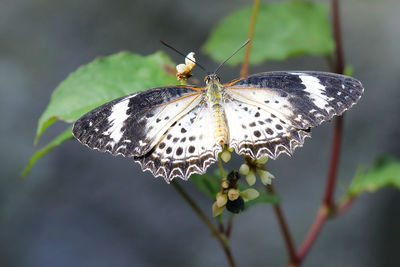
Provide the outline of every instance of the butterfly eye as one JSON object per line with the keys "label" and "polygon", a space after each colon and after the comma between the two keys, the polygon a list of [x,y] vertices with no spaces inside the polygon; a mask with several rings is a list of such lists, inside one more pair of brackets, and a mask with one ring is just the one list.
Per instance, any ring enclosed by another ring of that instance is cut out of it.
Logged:
{"label": "butterfly eye", "polygon": [[205,84],[208,84],[210,81],[210,77],[207,75],[204,79]]}

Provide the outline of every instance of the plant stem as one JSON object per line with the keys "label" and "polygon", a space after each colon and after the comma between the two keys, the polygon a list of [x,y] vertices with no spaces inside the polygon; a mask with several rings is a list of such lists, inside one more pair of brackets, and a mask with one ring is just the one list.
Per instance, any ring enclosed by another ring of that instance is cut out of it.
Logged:
{"label": "plant stem", "polygon": [[226,175],[222,164],[220,155],[218,155],[217,162],[219,169],[221,177],[221,181],[223,179],[226,179]]}
{"label": "plant stem", "polygon": [[246,77],[248,73],[249,62],[251,47],[252,45],[254,32],[256,20],[258,12],[260,1],[261,0],[254,0],[253,9],[250,26],[249,29],[248,38],[250,41],[247,46],[245,51],[245,55],[242,66],[240,74],[241,77]]}
{"label": "plant stem", "polygon": [[171,183],[179,194],[180,194],[201,219],[210,230],[212,233],[217,239],[221,245],[225,253],[229,263],[231,267],[237,266],[236,265],[233,256],[231,252],[228,240],[224,234],[218,231],[218,230],[214,225],[208,218],[200,208],[194,201],[177,181],[175,178]]}
{"label": "plant stem", "polygon": [[312,245],[316,239],[321,229],[324,224],[329,213],[329,209],[324,205],[322,205],[319,210],[315,219],[306,237],[297,253],[296,259],[298,259],[294,262],[293,266],[299,266],[301,262],[302,262],[309,251]]}
{"label": "plant stem", "polygon": [[339,74],[343,74],[344,72],[344,64],[345,66],[344,58],[341,29],[340,21],[339,0],[331,0],[332,17],[333,29],[334,37],[335,41],[336,65],[335,72]]}
{"label": "plant stem", "polygon": [[[296,257],[296,252],[293,240],[287,223],[282,210],[279,203],[277,203],[272,205],[275,213],[278,220],[279,225],[281,229],[287,249],[289,258],[291,263],[297,261]],[[272,184],[266,186],[266,190],[270,193],[272,194],[276,194]]]}
{"label": "plant stem", "polygon": [[[293,266],[299,266],[306,256],[321,230],[326,220],[335,210],[334,201],[334,192],[339,161],[343,126],[343,117],[340,116],[335,119],[334,134],[332,145],[330,164],[328,173],[326,189],[324,195],[323,202],[306,237],[297,253],[297,261],[294,262]],[[335,52],[335,72],[341,74],[344,72],[344,60],[340,25],[339,8],[339,0],[331,0],[332,20],[336,51]],[[342,207],[342,210],[347,208],[351,204],[351,200],[346,206]]]}
{"label": "plant stem", "polygon": [[232,230],[233,224],[233,220],[234,216],[235,215],[231,214],[228,220],[226,229],[225,234],[227,237],[228,238],[230,237]]}
{"label": "plant stem", "polygon": [[335,211],[334,216],[339,216],[346,212],[348,209],[353,203],[356,198],[356,196],[348,196],[341,204],[336,207]]}
{"label": "plant stem", "polygon": [[343,127],[343,117],[341,116],[336,118],[334,128],[334,135],[332,143],[331,156],[329,168],[325,193],[324,197],[323,202],[326,207],[331,210],[334,206],[334,192],[337,175],[338,166],[339,162],[340,155],[341,143]]}

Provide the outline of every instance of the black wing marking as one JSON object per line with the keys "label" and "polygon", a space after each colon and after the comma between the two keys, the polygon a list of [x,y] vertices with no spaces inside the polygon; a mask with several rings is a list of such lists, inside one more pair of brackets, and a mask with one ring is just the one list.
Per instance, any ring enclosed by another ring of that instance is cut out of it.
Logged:
{"label": "black wing marking", "polygon": [[120,154],[127,156],[142,156],[151,150],[158,141],[157,139],[161,137],[175,121],[195,107],[200,98],[201,92],[199,89],[186,86],[170,86],[151,89],[117,99],[103,105],[89,112],[76,121],[73,128],[73,135],[82,143],[93,149],[99,150],[103,152],[109,152],[115,155]]}
{"label": "black wing marking", "polygon": [[322,72],[299,72],[269,72],[256,74],[240,80],[227,84],[227,88],[255,102],[281,117],[290,120],[296,128],[306,129],[310,127],[315,127],[324,121],[329,120],[335,115],[339,115],[352,106],[359,100],[364,90],[360,82],[354,78],[338,74]]}

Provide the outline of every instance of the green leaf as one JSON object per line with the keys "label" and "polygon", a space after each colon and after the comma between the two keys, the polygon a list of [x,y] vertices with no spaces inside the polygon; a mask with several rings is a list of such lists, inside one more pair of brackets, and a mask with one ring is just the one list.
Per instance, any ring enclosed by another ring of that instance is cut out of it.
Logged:
{"label": "green leaf", "polygon": [[149,88],[176,83],[176,77],[165,70],[170,69],[174,69],[174,65],[169,58],[163,52],[158,52],[148,56],[143,56],[126,52],[122,52],[109,56],[99,58],[86,65],[82,66],[72,73],[56,88],[51,97],[50,102],[45,110],[39,119],[35,142],[36,143],[44,131],[57,120],[63,120],[67,122],[72,122],[92,109],[116,98]]}
{"label": "green leaf", "polygon": [[400,161],[391,157],[385,156],[380,158],[375,162],[371,168],[367,169],[363,168],[359,168],[348,190],[348,195],[357,195],[365,191],[373,192],[383,187],[392,186],[400,189]]}
{"label": "green leaf", "polygon": [[21,176],[24,176],[28,174],[31,170],[33,166],[39,158],[43,157],[45,155],[49,152],[54,148],[59,145],[66,140],[73,138],[72,131],[72,126],[71,126],[61,134],[54,139],[44,147],[33,154],[33,155],[29,160],[27,165],[23,171],[21,172]]}
{"label": "green leaf", "polygon": [[198,174],[194,174],[190,176],[190,181],[192,181],[199,190],[203,192],[207,195],[212,199],[215,200],[216,196],[216,195],[221,189],[221,179],[218,173],[214,172],[215,173],[207,173],[202,175]]}
{"label": "green leaf", "polygon": [[[331,34],[331,29],[328,14],[328,9],[326,5],[307,1],[282,1],[284,2],[260,4],[259,8],[252,45],[249,64],[258,64],[267,60],[283,60],[289,57],[302,54],[321,55],[331,54],[334,50],[334,41]],[[222,20],[211,34],[203,47],[204,52],[208,54],[217,62],[221,62],[226,58],[234,51],[248,38],[248,34],[252,11],[252,7],[247,7],[237,11]],[[244,48],[237,55],[228,61],[228,64],[233,65],[242,62],[244,55]]]}

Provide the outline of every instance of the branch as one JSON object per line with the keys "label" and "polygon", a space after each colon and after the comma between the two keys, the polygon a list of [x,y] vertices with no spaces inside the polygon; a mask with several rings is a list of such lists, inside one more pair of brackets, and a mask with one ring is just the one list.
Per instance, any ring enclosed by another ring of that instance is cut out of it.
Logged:
{"label": "branch", "polygon": [[251,47],[252,45],[254,32],[256,20],[258,12],[260,1],[261,0],[255,0],[253,5],[253,9],[250,26],[249,29],[248,38],[250,41],[247,46],[246,48],[245,55],[242,66],[240,74],[240,77],[246,77],[248,73],[249,62]]}
{"label": "branch", "polygon": [[[303,261],[320,232],[327,218],[335,212],[334,197],[334,193],[339,161],[343,127],[343,116],[340,116],[335,119],[334,133],[330,163],[328,172],[326,189],[324,195],[323,202],[309,231],[306,237],[297,253],[297,260],[294,264],[294,266],[298,266]],[[331,0],[332,20],[336,51],[335,52],[335,67],[334,71],[342,75],[344,71],[344,61],[342,41],[339,12],[339,0]],[[351,205],[352,200],[345,204],[345,206],[341,207],[341,213]]]}
{"label": "branch", "polygon": [[210,230],[212,233],[217,239],[223,248],[227,258],[231,267],[235,267],[236,265],[232,254],[229,245],[229,243],[225,235],[218,231],[218,230],[214,225],[208,218],[200,208],[188,194],[175,179],[170,182],[171,183],[179,194],[180,194],[195,212]]}
{"label": "branch", "polygon": [[[293,263],[297,262],[297,259],[296,252],[293,240],[287,223],[282,211],[279,203],[277,203],[272,205],[275,213],[278,220],[279,225],[281,229],[287,249],[289,258],[291,263]],[[270,193],[272,194],[276,194],[272,185],[272,184],[266,186],[266,190]]]}

